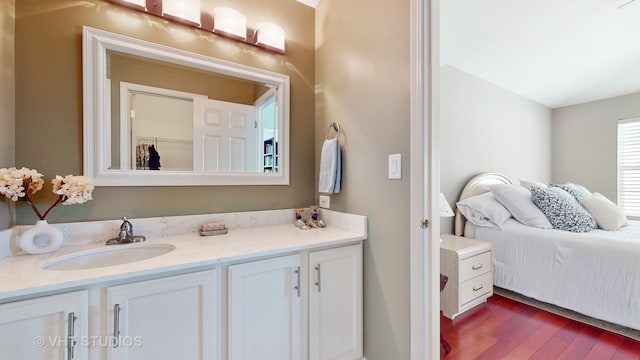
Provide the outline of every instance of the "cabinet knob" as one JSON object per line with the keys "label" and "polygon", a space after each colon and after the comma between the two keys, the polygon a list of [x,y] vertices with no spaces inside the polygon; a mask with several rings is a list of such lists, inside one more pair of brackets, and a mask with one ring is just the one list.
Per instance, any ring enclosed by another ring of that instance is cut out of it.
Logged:
{"label": "cabinet knob", "polygon": [[427,229],[429,225],[429,221],[428,219],[424,219],[421,223],[421,227],[424,229]]}

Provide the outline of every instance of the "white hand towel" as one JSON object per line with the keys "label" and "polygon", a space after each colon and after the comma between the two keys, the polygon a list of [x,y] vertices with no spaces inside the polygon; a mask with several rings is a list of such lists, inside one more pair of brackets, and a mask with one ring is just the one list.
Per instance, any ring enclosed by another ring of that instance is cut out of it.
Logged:
{"label": "white hand towel", "polygon": [[319,192],[332,194],[333,193],[339,193],[340,189],[341,175],[341,153],[338,139],[337,137],[333,139],[329,139],[324,141],[321,153],[319,179]]}

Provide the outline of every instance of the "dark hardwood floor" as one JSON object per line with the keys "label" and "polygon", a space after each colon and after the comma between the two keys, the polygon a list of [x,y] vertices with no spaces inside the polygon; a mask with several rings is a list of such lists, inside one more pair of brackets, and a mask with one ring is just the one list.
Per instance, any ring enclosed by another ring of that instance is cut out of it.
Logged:
{"label": "dark hardwood floor", "polygon": [[441,315],[440,331],[452,347],[452,351],[446,355],[441,351],[441,359],[454,360],[486,359],[490,360],[507,359],[539,359],[544,360],[567,359],[613,360],[640,359],[640,342],[635,340],[556,315],[494,294],[486,304],[481,305],[457,317],[453,321]]}

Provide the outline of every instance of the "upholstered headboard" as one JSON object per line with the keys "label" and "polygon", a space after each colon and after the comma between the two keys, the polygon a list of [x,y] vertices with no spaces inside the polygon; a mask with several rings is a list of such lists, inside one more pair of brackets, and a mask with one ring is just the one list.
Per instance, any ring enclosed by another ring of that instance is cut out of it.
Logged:
{"label": "upholstered headboard", "polygon": [[[507,177],[501,174],[495,173],[483,173],[473,177],[464,187],[458,201],[460,201],[469,197],[481,194],[490,191],[488,186],[496,184],[512,184],[512,181]],[[466,220],[456,207],[455,214],[455,235],[463,236]]]}

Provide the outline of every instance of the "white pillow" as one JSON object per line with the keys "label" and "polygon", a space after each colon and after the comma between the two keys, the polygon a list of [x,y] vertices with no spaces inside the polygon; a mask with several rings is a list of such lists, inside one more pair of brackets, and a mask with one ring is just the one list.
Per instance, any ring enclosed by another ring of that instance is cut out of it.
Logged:
{"label": "white pillow", "polygon": [[504,224],[511,216],[510,212],[501,204],[495,199],[491,192],[487,192],[482,194],[467,198],[456,203],[457,207],[467,220],[477,226],[484,227],[501,228]]}
{"label": "white pillow", "polygon": [[538,228],[549,229],[553,227],[545,215],[533,202],[531,198],[531,192],[522,186],[509,184],[497,184],[488,186],[498,202],[505,206],[514,218],[525,225]]}
{"label": "white pillow", "polygon": [[617,231],[620,227],[628,225],[627,219],[622,210],[617,205],[600,193],[593,193],[591,196],[578,198],[579,202],[594,216],[599,227],[605,230],[612,231]]}
{"label": "white pillow", "polygon": [[528,190],[531,191],[532,186],[533,187],[537,187],[546,188],[548,185],[544,183],[535,181],[531,181],[520,179],[519,180],[520,185],[524,187]]}

